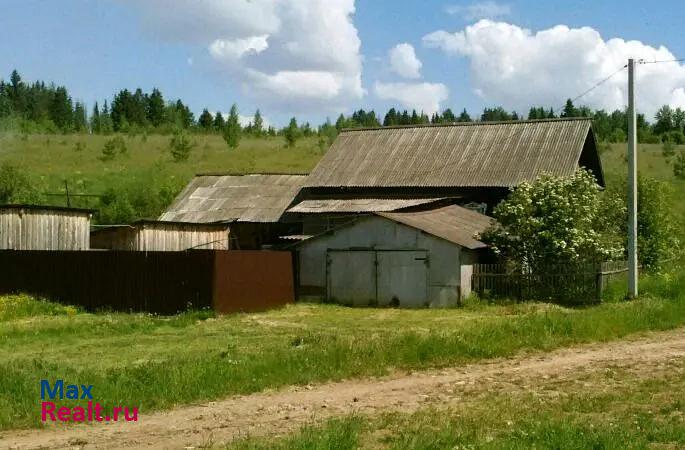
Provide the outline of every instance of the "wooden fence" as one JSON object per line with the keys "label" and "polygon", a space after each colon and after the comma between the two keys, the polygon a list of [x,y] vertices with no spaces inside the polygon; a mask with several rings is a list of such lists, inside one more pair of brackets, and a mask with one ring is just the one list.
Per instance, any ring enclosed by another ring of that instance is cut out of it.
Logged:
{"label": "wooden fence", "polygon": [[163,314],[172,314],[192,308],[213,308],[218,312],[257,311],[294,301],[292,260],[290,252],[262,251],[228,251],[195,250],[183,252],[83,251],[0,251],[0,294],[23,292],[67,304],[77,305],[88,310],[141,311]]}
{"label": "wooden fence", "polygon": [[621,276],[627,272],[627,266],[625,261],[613,261],[594,264],[586,264],[578,265],[572,264],[547,266],[544,271],[537,271],[515,270],[504,264],[473,264],[472,289],[483,297],[490,297],[509,298],[519,300],[549,300],[566,304],[581,304],[595,302],[601,300],[603,291],[611,281]]}

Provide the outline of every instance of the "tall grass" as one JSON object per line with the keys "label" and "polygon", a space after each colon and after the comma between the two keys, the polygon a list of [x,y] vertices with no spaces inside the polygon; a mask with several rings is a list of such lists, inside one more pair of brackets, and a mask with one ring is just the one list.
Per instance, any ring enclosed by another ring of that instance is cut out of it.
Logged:
{"label": "tall grass", "polygon": [[[200,312],[172,318],[119,314],[48,317],[29,322],[15,321],[0,322],[0,333],[4,350],[0,348],[0,428],[36,426],[38,422],[37,387],[41,378],[66,380],[71,383],[93,384],[95,398],[108,407],[119,405],[140,406],[142,414],[199,400],[213,399],[232,394],[244,394],[279,386],[353,377],[386,374],[392,368],[413,369],[445,366],[483,359],[512,355],[521,350],[546,350],[578,343],[616,339],[636,332],[667,329],[685,325],[685,297],[682,290],[684,274],[651,279],[644,286],[649,295],[638,301],[606,304],[581,310],[523,305],[504,307],[489,306],[475,312],[464,310],[412,311],[353,310],[328,306],[295,306],[285,310],[253,316],[237,316],[214,319]],[[374,319],[365,321],[364,315],[373,315]]]}

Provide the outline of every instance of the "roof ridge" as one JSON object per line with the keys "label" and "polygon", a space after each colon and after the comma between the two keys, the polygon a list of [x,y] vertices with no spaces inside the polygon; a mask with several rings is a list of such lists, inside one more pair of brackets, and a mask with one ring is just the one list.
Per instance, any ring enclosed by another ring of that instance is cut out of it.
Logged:
{"label": "roof ridge", "polygon": [[249,173],[237,172],[201,172],[194,175],[195,177],[206,176],[249,176],[254,175],[277,176],[283,175],[302,176],[308,176],[310,173],[300,172],[253,172]]}
{"label": "roof ridge", "polygon": [[426,128],[454,127],[455,126],[479,126],[517,124],[538,123],[555,122],[578,121],[593,121],[594,119],[587,117],[571,117],[569,118],[558,118],[536,119],[519,120],[499,121],[483,121],[461,122],[454,122],[434,124],[429,123],[425,124],[391,125],[387,126],[371,127],[343,128],[340,132],[368,131],[390,129]]}

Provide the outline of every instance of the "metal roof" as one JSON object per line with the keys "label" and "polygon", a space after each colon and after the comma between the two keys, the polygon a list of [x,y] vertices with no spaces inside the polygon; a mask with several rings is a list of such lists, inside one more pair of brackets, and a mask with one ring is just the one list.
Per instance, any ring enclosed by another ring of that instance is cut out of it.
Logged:
{"label": "metal roof", "polygon": [[552,119],[536,121],[485,122],[346,130],[341,132],[331,147],[306,180],[304,187],[512,187],[524,181],[532,181],[543,173],[565,176],[577,170],[582,151],[591,129],[591,119]]}
{"label": "metal roof", "polygon": [[410,207],[432,203],[444,199],[442,198],[386,199],[374,198],[355,198],[353,199],[318,199],[304,200],[289,209],[288,212],[299,213],[349,213],[372,212],[388,212]]}
{"label": "metal roof", "polygon": [[158,219],[164,221],[204,223],[221,222],[277,222],[297,195],[306,177],[302,175],[277,174],[248,174],[244,175],[200,175],[195,177],[177,197],[169,208]]}
{"label": "metal roof", "polygon": [[470,249],[483,248],[487,245],[473,237],[478,233],[482,233],[494,222],[493,218],[457,205],[452,205],[432,210],[415,212],[376,213],[378,215],[423,231],[430,234]]}

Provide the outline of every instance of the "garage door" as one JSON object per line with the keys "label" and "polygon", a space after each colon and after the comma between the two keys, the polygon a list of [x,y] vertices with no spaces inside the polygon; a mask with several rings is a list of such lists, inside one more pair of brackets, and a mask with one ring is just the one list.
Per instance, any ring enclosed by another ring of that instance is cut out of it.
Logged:
{"label": "garage door", "polygon": [[327,279],[329,300],[344,304],[359,306],[373,305],[415,307],[423,306],[427,303],[428,283],[428,251],[363,251],[329,250],[327,258]]}
{"label": "garage door", "polygon": [[427,302],[428,265],[427,251],[377,251],[378,265],[378,305],[386,306],[423,307]]}
{"label": "garage door", "polygon": [[374,251],[328,251],[327,262],[328,296],[330,301],[348,305],[365,306],[375,304],[376,293],[375,264],[376,257]]}

